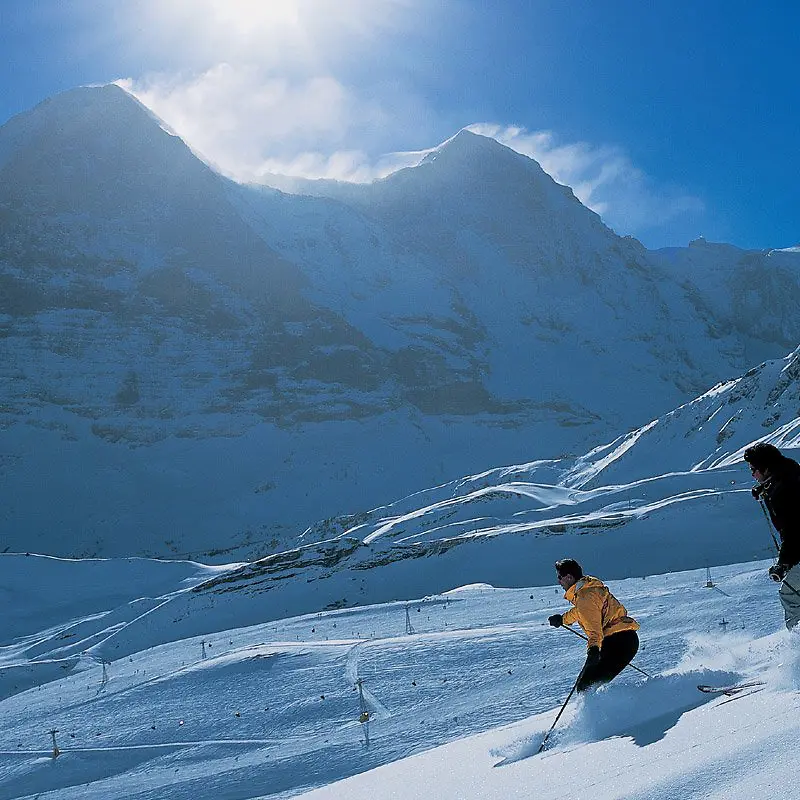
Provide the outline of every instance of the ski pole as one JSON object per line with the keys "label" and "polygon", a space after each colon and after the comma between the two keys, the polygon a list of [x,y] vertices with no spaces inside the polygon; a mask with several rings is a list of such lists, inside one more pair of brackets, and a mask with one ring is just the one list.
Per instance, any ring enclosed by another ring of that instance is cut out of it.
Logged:
{"label": "ski pole", "polygon": [[[588,638],[579,632],[567,625],[563,625],[559,626],[568,630],[585,641],[588,641]],[[639,668],[631,662],[626,666],[628,666],[636,670],[647,678],[649,679],[653,677],[647,673],[643,670]]]}
{"label": "ski pole", "polygon": [[[774,545],[778,554],[780,554],[780,547],[777,540],[774,535],[772,528],[771,518],[770,517],[763,498],[759,495],[758,501],[767,522]],[[800,592],[783,578],[782,583],[796,595],[800,596]]]}
{"label": "ski pole", "polygon": [[543,751],[546,745],[547,741],[564,711],[569,701],[576,689],[582,673],[578,677],[573,685],[556,718],[552,725],[545,735],[537,752],[537,755]]}

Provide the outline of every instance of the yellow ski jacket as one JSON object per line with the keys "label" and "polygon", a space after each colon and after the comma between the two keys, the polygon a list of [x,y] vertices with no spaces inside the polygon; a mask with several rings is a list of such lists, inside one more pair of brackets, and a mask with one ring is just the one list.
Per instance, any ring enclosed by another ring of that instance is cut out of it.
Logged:
{"label": "yellow ski jacket", "polygon": [[628,616],[625,608],[599,579],[589,576],[585,576],[566,591],[564,597],[575,606],[563,614],[563,624],[568,625],[578,622],[588,638],[587,648],[594,646],[600,647],[604,637],[626,630],[638,631],[639,625],[632,617]]}

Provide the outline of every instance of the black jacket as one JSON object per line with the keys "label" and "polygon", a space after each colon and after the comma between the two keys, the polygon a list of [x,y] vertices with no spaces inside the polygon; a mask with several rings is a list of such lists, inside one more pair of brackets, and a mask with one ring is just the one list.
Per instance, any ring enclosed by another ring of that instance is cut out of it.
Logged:
{"label": "black jacket", "polygon": [[780,535],[781,543],[778,562],[788,569],[800,563],[800,464],[789,458],[784,458],[780,465],[770,470],[770,477],[762,484],[763,488],[761,496],[764,500],[772,521]]}

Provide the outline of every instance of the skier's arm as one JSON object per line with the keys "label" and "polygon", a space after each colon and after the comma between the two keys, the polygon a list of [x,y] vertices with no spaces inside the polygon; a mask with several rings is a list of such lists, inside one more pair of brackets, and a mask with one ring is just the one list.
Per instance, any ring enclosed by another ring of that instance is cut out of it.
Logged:
{"label": "skier's arm", "polygon": [[780,486],[770,495],[768,503],[773,520],[780,523],[779,532],[781,539],[780,550],[778,556],[778,563],[788,568],[797,563],[800,557],[800,535],[798,515],[800,511],[797,506],[797,497],[791,488],[797,488],[797,483],[793,482],[790,486],[786,485]]}
{"label": "skier's arm", "polygon": [[562,615],[562,625],[571,625],[579,620],[579,615],[576,607],[572,607]]}

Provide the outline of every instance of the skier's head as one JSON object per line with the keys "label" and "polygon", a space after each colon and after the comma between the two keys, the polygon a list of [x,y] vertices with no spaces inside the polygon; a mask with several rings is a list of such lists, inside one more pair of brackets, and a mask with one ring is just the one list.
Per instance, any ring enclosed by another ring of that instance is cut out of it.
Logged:
{"label": "skier's head", "polygon": [[750,467],[753,475],[757,473],[764,477],[780,469],[786,459],[777,447],[765,442],[758,442],[745,450],[744,455],[744,459]]}
{"label": "skier's head", "polygon": [[583,577],[583,570],[579,563],[573,559],[561,559],[555,563],[558,581],[562,588],[567,589]]}

